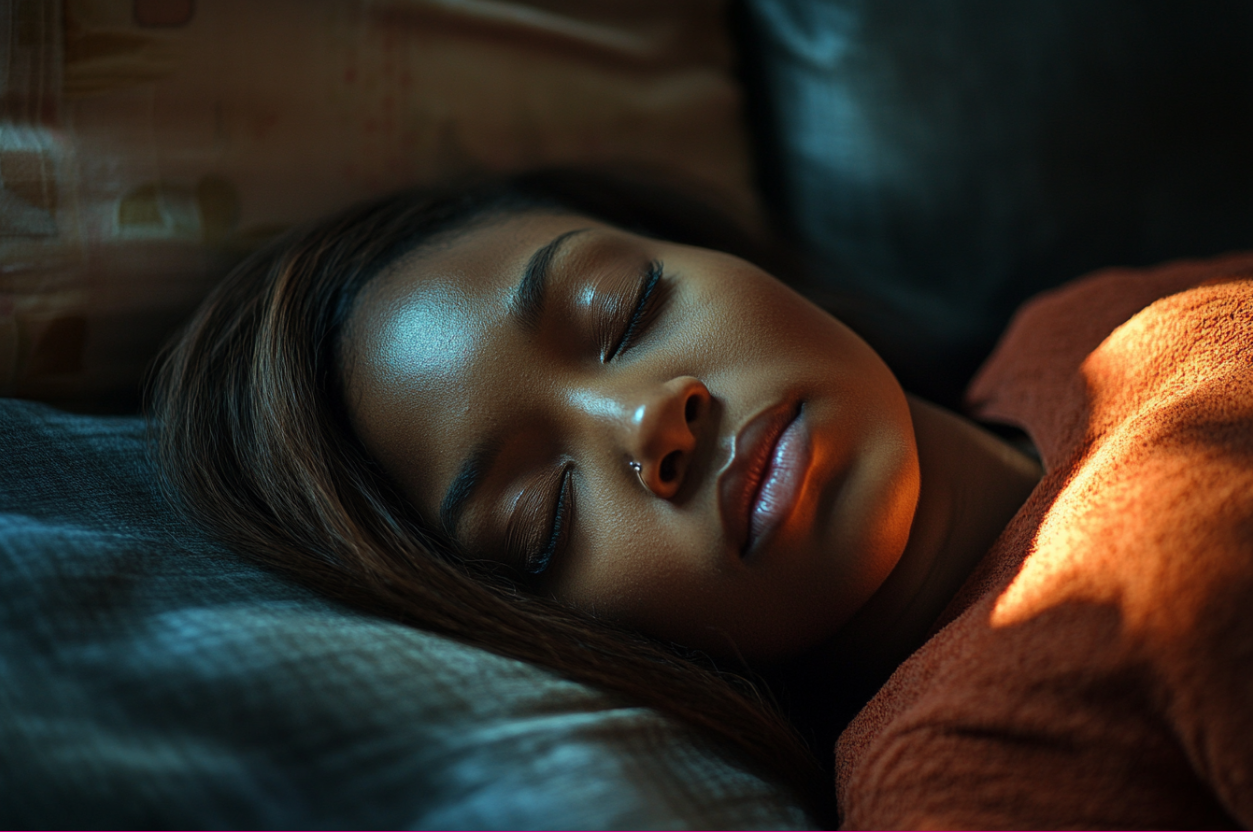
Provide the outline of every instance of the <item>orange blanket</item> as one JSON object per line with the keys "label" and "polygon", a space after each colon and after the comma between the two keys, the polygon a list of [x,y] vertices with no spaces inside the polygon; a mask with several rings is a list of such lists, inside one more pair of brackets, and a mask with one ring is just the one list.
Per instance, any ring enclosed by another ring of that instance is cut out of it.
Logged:
{"label": "orange blanket", "polygon": [[837,746],[837,785],[844,825],[850,828],[949,827],[1253,827],[1253,254],[1204,262],[1178,263],[1145,272],[1108,270],[1041,297],[1024,307],[968,392],[974,415],[1026,428],[1040,449],[1048,473],[941,618],[935,635],[901,667],[843,734]]}

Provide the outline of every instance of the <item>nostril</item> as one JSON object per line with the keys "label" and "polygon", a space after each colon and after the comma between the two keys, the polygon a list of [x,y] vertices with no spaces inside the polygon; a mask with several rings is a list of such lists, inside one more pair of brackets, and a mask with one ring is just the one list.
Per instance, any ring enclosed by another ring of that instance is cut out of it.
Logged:
{"label": "nostril", "polygon": [[673,451],[665,456],[662,460],[658,469],[658,473],[660,480],[664,483],[670,483],[676,478],[678,465],[681,451]]}
{"label": "nostril", "polygon": [[700,401],[698,395],[690,395],[685,405],[685,421],[689,423],[696,419],[699,414]]}

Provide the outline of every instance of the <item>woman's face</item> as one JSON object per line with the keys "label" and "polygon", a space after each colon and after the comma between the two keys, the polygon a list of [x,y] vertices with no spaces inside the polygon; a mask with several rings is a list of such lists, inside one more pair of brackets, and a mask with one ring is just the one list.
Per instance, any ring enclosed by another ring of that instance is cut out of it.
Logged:
{"label": "woman's face", "polygon": [[846,327],[760,269],[731,255],[640,237],[580,216],[528,213],[486,222],[409,256],[366,288],[349,322],[345,368],[349,412],[361,440],[430,522],[441,524],[469,557],[501,561],[535,591],[661,638],[723,655],[766,661],[795,655],[834,634],[877,590],[905,548],[919,489],[919,465],[904,392],[875,353]]}

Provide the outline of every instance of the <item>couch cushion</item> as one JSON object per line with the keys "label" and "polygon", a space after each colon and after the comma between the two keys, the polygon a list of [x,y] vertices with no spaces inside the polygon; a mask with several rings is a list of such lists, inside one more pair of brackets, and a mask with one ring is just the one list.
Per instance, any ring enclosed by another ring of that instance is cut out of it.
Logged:
{"label": "couch cushion", "polygon": [[764,144],[765,181],[815,256],[824,289],[873,297],[878,315],[860,309],[874,342],[915,389],[953,404],[1017,305],[1033,293],[1102,266],[1146,264],[1249,247],[1253,215],[1253,7],[1242,0],[1182,4],[1139,0],[956,0],[940,4],[899,0],[742,0],[747,19],[741,34],[757,69],[753,101]]}

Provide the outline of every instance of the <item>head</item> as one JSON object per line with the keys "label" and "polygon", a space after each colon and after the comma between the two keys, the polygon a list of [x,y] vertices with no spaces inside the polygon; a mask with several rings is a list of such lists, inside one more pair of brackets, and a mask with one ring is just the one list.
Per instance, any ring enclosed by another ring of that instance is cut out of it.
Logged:
{"label": "head", "polygon": [[745,238],[693,202],[591,175],[545,174],[444,192],[396,194],[292,233],[242,264],[216,288],[165,357],[156,376],[154,411],[164,472],[181,505],[234,547],[345,603],[547,667],[669,712],[802,782],[810,771],[802,745],[750,685],[687,655],[682,648],[764,663],[788,657],[830,636],[875,591],[904,546],[918,485],[917,462],[904,395],[878,358],[850,331],[758,268]]}
{"label": "head", "polygon": [[919,489],[917,457],[905,395],[882,361],[850,330],[755,265],[732,255],[631,232],[572,210],[543,207],[483,216],[402,255],[359,293],[341,338],[341,380],[353,433],[430,528],[447,538],[464,558],[495,564],[527,590],[661,639],[718,655],[768,663],[790,658],[829,639],[877,590],[904,550]]}

